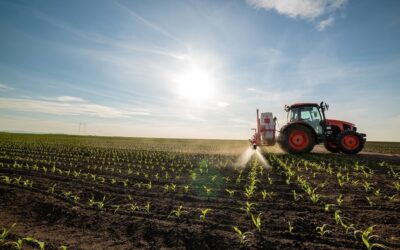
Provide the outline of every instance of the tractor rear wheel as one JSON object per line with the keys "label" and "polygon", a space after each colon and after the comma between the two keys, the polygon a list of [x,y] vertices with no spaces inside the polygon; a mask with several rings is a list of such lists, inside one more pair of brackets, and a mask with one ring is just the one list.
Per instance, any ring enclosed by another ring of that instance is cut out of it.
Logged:
{"label": "tractor rear wheel", "polygon": [[337,153],[339,152],[339,148],[337,146],[336,142],[330,141],[326,141],[324,144],[324,145],[326,149],[327,150],[332,153]]}
{"label": "tractor rear wheel", "polygon": [[309,128],[301,125],[293,125],[288,128],[282,133],[280,135],[278,142],[281,148],[286,152],[297,154],[305,153],[309,153],[313,149],[315,142],[312,132]]}
{"label": "tractor rear wheel", "polygon": [[347,130],[339,134],[337,138],[337,145],[340,151],[346,154],[356,154],[362,150],[364,146],[364,140],[360,134],[354,131]]}

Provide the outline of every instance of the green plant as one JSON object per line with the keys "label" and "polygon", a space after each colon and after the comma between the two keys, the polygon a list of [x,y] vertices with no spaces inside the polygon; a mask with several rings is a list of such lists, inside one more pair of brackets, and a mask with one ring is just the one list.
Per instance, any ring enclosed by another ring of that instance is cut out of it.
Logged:
{"label": "green plant", "polygon": [[7,242],[5,245],[12,245],[16,248],[15,249],[19,250],[23,249],[23,239],[19,239],[16,241]]}
{"label": "green plant", "polygon": [[202,221],[205,221],[206,217],[206,214],[212,209],[206,208],[204,209],[200,209],[201,213],[200,218]]}
{"label": "green plant", "polygon": [[229,196],[232,198],[235,192],[234,190],[225,189],[226,192],[228,192]]}
{"label": "green plant", "polygon": [[251,203],[246,201],[246,207],[242,208],[239,208],[242,210],[246,212],[246,214],[250,215],[252,210],[253,210],[253,206],[257,203]]}
{"label": "green plant", "polygon": [[54,193],[55,189],[55,188],[57,184],[53,184],[53,186],[48,190],[52,193]]}
{"label": "green plant", "polygon": [[257,217],[252,214],[251,213],[251,217],[252,221],[258,232],[261,232],[261,214],[260,212],[257,216]]}
{"label": "green plant", "polygon": [[371,207],[374,206],[374,203],[370,197],[366,196],[366,199]]}
{"label": "green plant", "polygon": [[335,206],[335,204],[324,204],[324,209],[327,213],[328,212],[331,206]]}
{"label": "green plant", "polygon": [[240,241],[241,246],[242,245],[246,244],[249,240],[247,238],[248,235],[253,234],[250,232],[242,232],[238,227],[234,226],[233,228],[235,232],[236,232],[239,237]]}
{"label": "green plant", "polygon": [[324,224],[321,226],[316,227],[317,232],[321,235],[319,236],[323,236],[327,233],[332,231],[329,230],[324,229],[327,227],[327,224]]}
{"label": "green plant", "polygon": [[297,201],[301,199],[302,197],[302,195],[301,194],[297,194],[295,190],[292,190],[294,200]]}
{"label": "green plant", "polygon": [[102,209],[104,207],[105,195],[104,195],[102,200],[100,201],[96,201],[95,202],[94,197],[93,195],[91,199],[89,199],[89,204],[87,205],[92,206],[96,205],[98,208]]}
{"label": "green plant", "polygon": [[211,194],[212,190],[212,188],[208,188],[207,186],[203,185],[203,187],[205,191],[208,196]]}
{"label": "green plant", "polygon": [[385,245],[377,243],[372,243],[369,241],[373,238],[379,237],[376,235],[371,235],[375,226],[375,225],[368,227],[367,229],[363,231],[359,230],[354,231],[354,235],[356,238],[356,235],[360,232],[362,241],[368,250],[370,250],[374,247],[382,248],[387,249],[387,248]]}
{"label": "green plant", "polygon": [[172,210],[169,216],[171,216],[171,214],[172,214],[178,218],[179,218],[185,213],[187,212],[183,210],[183,206],[181,204],[176,210]]}
{"label": "green plant", "polygon": [[8,228],[3,228],[3,230],[1,234],[0,235],[0,245],[4,242],[6,238],[9,233],[16,225],[16,223],[14,223],[9,227],[11,228],[6,229]]}
{"label": "green plant", "polygon": [[397,182],[393,182],[393,184],[394,188],[398,191],[400,191],[400,181],[395,181]]}
{"label": "green plant", "polygon": [[35,243],[39,245],[39,249],[42,250],[46,249],[45,248],[45,243],[31,237],[25,237],[27,238],[23,238],[23,240],[28,242]]}
{"label": "green plant", "polygon": [[336,199],[338,206],[342,206],[341,205],[343,202],[344,201],[342,197],[344,196],[341,194],[336,198]]}
{"label": "green plant", "polygon": [[289,220],[288,225],[288,229],[289,233],[293,233],[292,232],[294,228]]}
{"label": "green plant", "polygon": [[318,194],[314,193],[311,193],[310,198],[313,203],[316,204],[322,196]]}
{"label": "green plant", "polygon": [[131,211],[134,211],[132,212],[139,210],[139,207],[136,202],[131,203],[129,204],[130,206]]}
{"label": "green plant", "polygon": [[262,199],[265,200],[267,196],[267,192],[268,191],[264,190],[262,192],[261,190]]}

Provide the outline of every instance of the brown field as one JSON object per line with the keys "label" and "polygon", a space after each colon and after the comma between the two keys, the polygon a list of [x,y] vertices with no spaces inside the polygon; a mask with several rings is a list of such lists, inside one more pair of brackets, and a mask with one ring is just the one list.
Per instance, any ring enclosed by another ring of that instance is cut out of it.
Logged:
{"label": "brown field", "polygon": [[[146,249],[175,248],[204,249],[366,249],[368,244],[381,244],[390,249],[400,249],[400,143],[368,142],[364,151],[354,156],[327,153],[322,147],[316,147],[313,153],[299,156],[282,154],[277,147],[263,148],[257,152],[250,150],[247,141],[159,139],[67,136],[59,135],[29,135],[0,133],[0,231],[10,229],[0,237],[0,249],[17,249],[19,243],[23,249],[40,249],[40,243],[47,249]],[[244,151],[250,159],[247,164],[242,164],[238,159]]]}

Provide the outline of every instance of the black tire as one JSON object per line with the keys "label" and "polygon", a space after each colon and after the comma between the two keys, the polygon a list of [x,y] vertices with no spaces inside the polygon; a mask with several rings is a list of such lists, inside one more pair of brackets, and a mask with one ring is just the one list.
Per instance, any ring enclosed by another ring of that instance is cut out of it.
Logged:
{"label": "black tire", "polygon": [[305,126],[297,124],[291,125],[282,132],[280,134],[278,138],[278,143],[283,151],[295,154],[307,153],[311,152],[315,144],[315,139],[311,130]]}
{"label": "black tire", "polygon": [[326,149],[327,150],[332,153],[338,153],[340,151],[338,147],[337,146],[336,142],[328,141],[324,143],[324,145]]}
{"label": "black tire", "polygon": [[346,130],[338,135],[336,144],[337,144],[338,149],[342,152],[346,154],[356,154],[362,150],[364,146],[365,142],[363,137],[358,133],[354,131]]}

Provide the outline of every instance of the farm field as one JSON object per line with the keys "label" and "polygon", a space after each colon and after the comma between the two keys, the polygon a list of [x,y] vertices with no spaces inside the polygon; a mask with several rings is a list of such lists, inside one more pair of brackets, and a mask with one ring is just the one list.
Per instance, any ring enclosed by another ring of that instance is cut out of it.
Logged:
{"label": "farm field", "polygon": [[313,153],[299,156],[283,154],[277,147],[263,148],[253,151],[245,141],[158,139],[49,135],[36,135],[0,133],[0,234],[0,249],[98,249],[157,249],[161,248],[196,249],[375,249],[383,248],[400,250],[400,143],[383,143],[367,142],[365,152],[352,156],[327,153],[319,146]]}

